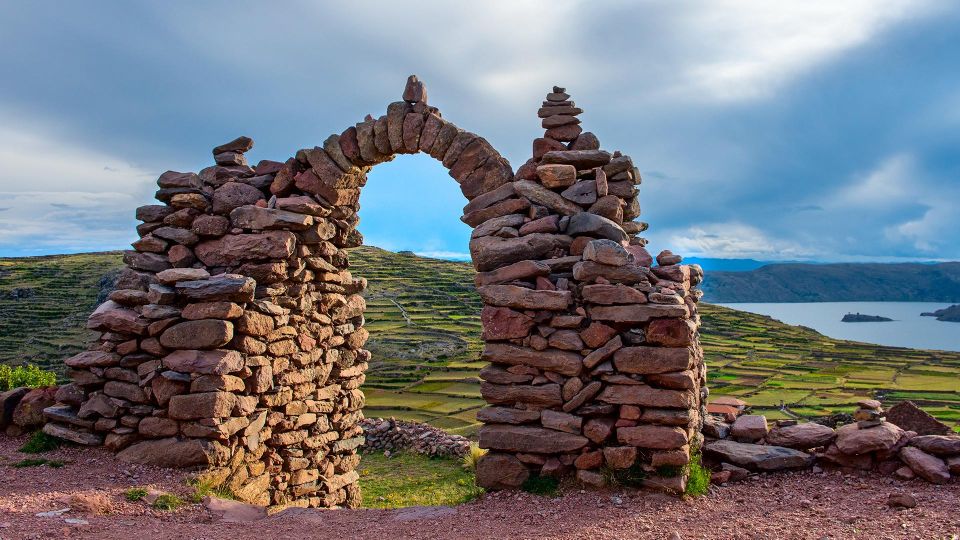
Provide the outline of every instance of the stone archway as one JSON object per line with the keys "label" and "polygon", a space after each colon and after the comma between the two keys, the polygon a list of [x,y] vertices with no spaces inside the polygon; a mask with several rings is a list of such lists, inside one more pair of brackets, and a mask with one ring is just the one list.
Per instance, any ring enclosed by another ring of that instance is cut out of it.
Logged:
{"label": "stone archway", "polygon": [[447,121],[427,101],[425,86],[412,75],[399,102],[389,104],[385,116],[368,118],[283,162],[263,161],[251,168],[243,155],[254,143],[244,136],[212,150],[217,164],[196,173],[165,172],[159,179],[158,204],[137,209],[139,239],[125,256],[127,267],[109,301],[92,313],[87,326],[102,333],[91,349],[66,360],[73,383],[60,394],[62,403],[47,410],[46,432],[86,444],[103,444],[130,461],[180,467],[203,467],[213,481],[226,485],[239,499],[265,505],[357,506],[362,386],[370,355],[365,349],[363,279],[350,275],[347,249],[361,244],[357,203],[369,169],[402,153],[425,152],[443,163],[468,200],[462,220],[473,227],[470,248],[481,298],[485,345],[482,395],[491,405],[481,411],[480,445],[492,451],[478,464],[478,482],[489,488],[516,487],[531,474],[572,474],[588,484],[600,481],[599,467],[648,469],[648,484],[682,492],[683,475],[659,479],[657,467],[686,465],[696,438],[705,397],[705,373],[698,335],[699,268],[679,265],[679,259],[665,251],[655,265],[645,250],[636,195],[640,178],[629,157],[601,151],[596,136],[580,129],[579,110],[562,89],[554,88],[538,111],[546,134],[533,142],[533,157],[516,171],[486,140]]}

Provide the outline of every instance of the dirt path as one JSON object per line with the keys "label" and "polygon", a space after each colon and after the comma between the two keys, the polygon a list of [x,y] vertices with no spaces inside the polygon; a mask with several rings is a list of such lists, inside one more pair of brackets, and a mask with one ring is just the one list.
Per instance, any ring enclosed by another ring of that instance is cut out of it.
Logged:
{"label": "dirt path", "polygon": [[[47,458],[66,461],[64,468],[13,468],[9,464],[27,457],[15,451],[23,439],[0,438],[0,539],[42,538],[163,539],[255,538],[260,539],[433,538],[560,539],[678,538],[689,539],[940,539],[960,536],[960,483],[936,487],[921,481],[902,482],[884,478],[862,478],[834,474],[787,474],[761,477],[727,487],[714,487],[708,496],[686,501],[655,494],[633,491],[572,491],[559,498],[544,498],[522,493],[494,493],[461,507],[338,511],[292,510],[254,522],[226,523],[195,503],[174,512],[155,512],[142,503],[125,502],[122,495],[128,487],[150,485],[187,496],[182,472],[131,466],[118,462],[106,451],[67,449],[43,455]],[[69,512],[57,517],[36,517],[37,513],[67,507],[63,501],[75,493],[107,493],[115,507],[111,514],[99,516]],[[892,510],[885,504],[890,493],[912,493],[920,505],[910,510]],[[88,523],[71,526],[65,519],[80,519]]]}

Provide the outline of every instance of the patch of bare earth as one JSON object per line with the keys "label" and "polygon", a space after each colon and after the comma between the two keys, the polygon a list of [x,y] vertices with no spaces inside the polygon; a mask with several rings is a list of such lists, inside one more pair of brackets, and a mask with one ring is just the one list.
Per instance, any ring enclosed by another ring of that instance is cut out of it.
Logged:
{"label": "patch of bare earth", "polygon": [[[127,502],[122,494],[131,487],[150,487],[188,497],[184,472],[125,465],[104,450],[66,449],[42,455],[67,462],[65,468],[12,468],[11,463],[29,457],[16,451],[25,439],[0,438],[0,539],[55,538],[144,539],[161,538],[207,539],[220,538],[295,539],[399,538],[596,539],[645,538],[722,539],[940,539],[960,536],[960,483],[936,487],[921,481],[903,482],[887,478],[805,473],[767,475],[724,487],[713,487],[707,496],[685,500],[635,490],[570,491],[555,499],[520,493],[494,493],[456,508],[413,508],[397,510],[290,510],[255,522],[228,523],[194,503],[173,512],[154,511],[143,502]],[[71,511],[55,517],[36,517],[37,513],[66,508],[71,495],[100,493],[110,497],[114,510],[108,515],[90,515]],[[886,506],[890,493],[911,493],[918,502],[917,508],[896,510]],[[70,525],[66,519],[80,519],[87,524]]]}

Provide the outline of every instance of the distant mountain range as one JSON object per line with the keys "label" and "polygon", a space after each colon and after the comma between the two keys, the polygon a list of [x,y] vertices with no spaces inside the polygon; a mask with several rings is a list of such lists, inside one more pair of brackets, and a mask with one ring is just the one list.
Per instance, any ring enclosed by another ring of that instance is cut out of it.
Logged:
{"label": "distant mountain range", "polygon": [[[748,266],[750,260],[739,260],[726,270],[705,271],[703,287],[706,301],[717,303],[750,302],[817,302],[870,301],[960,302],[960,262],[936,263],[854,263],[808,264],[802,263],[768,264],[742,271],[729,271],[738,266]],[[686,259],[693,264],[695,259]]]}

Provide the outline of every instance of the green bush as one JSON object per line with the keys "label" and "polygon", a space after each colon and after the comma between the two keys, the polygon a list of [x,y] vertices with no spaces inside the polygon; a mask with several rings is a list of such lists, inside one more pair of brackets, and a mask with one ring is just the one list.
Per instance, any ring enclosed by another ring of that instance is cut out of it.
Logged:
{"label": "green bush", "polygon": [[148,493],[145,488],[129,488],[124,494],[125,499],[131,502],[141,501]]}
{"label": "green bush", "polygon": [[21,453],[36,454],[55,450],[65,443],[66,441],[50,435],[42,431],[37,431],[32,434],[28,440],[19,450]]}
{"label": "green bush", "polygon": [[155,509],[165,511],[170,511],[175,510],[184,504],[183,500],[177,496],[172,494],[163,494],[157,497],[152,506]]}
{"label": "green bush", "polygon": [[709,470],[702,465],[702,457],[699,448],[696,448],[691,455],[691,461],[688,467],[689,474],[686,487],[685,494],[692,497],[705,495],[708,491],[711,474]]}
{"label": "green bush", "polygon": [[19,366],[11,368],[9,365],[0,365],[0,391],[4,391],[19,387],[37,388],[56,385],[56,376],[55,372],[43,370],[34,365]]}
{"label": "green bush", "polygon": [[615,487],[621,486],[624,487],[638,488],[643,486],[643,480],[649,476],[638,461],[630,467],[625,469],[612,469],[606,466],[602,472],[606,480],[608,485]]}

